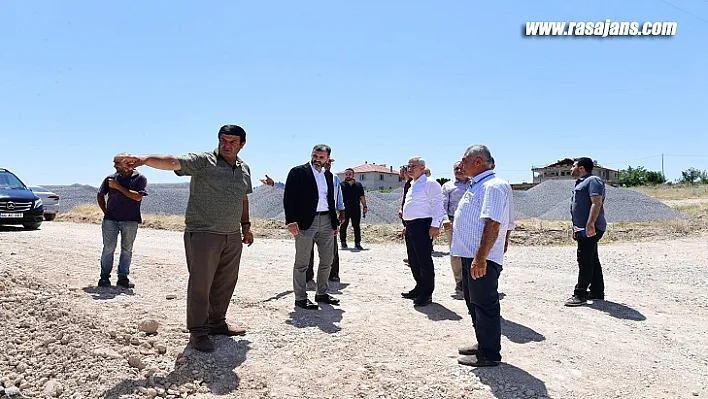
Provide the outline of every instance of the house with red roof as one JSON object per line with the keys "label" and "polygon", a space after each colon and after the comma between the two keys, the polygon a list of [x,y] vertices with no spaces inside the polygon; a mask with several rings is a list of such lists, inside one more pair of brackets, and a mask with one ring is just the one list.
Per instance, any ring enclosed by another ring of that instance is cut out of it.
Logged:
{"label": "house with red roof", "polygon": [[[354,179],[362,184],[365,190],[390,190],[403,187],[404,183],[399,176],[399,171],[393,169],[393,166],[387,166],[386,164],[366,163],[352,168],[354,171]],[[336,173],[342,182],[344,182],[345,176],[345,169]]]}

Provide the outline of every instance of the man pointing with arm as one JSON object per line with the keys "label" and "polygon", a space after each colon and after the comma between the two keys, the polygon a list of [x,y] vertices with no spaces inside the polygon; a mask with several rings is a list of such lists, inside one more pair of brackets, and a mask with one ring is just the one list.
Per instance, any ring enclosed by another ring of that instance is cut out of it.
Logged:
{"label": "man pointing with arm", "polygon": [[252,192],[250,167],[237,156],[246,143],[246,132],[238,125],[226,125],[221,127],[218,134],[219,148],[210,152],[192,153],[179,157],[164,155],[123,156],[122,161],[133,168],[143,165],[158,169],[174,171],[178,176],[191,176],[189,197],[185,220],[184,244],[189,277],[187,297],[187,327],[190,332],[190,342],[195,349],[210,353],[215,349],[208,335],[245,335],[245,329],[229,326],[226,322],[226,313],[237,282],[243,243],[251,245],[254,240],[250,226],[247,194]]}

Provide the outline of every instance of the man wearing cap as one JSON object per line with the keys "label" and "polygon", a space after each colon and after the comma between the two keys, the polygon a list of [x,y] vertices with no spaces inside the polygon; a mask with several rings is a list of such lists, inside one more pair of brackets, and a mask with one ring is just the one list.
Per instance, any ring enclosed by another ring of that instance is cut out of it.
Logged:
{"label": "man wearing cap", "polygon": [[133,155],[121,156],[122,162],[131,167],[146,165],[157,169],[174,171],[178,176],[190,176],[190,194],[186,211],[184,240],[187,265],[189,276],[187,292],[187,327],[190,332],[190,344],[197,350],[205,352],[215,351],[209,335],[223,335],[232,336],[245,334],[245,329],[229,326],[226,322],[226,313],[237,282],[243,243],[250,245],[255,241],[250,228],[247,194],[252,192],[250,167],[239,158],[238,154],[246,142],[246,131],[238,125],[223,125],[218,132],[219,144],[217,149],[211,152],[193,153],[178,157],[170,155]]}
{"label": "man wearing cap", "polygon": [[296,252],[293,273],[293,290],[295,294],[295,306],[310,310],[318,309],[318,305],[308,300],[306,289],[306,275],[309,261],[313,248],[313,242],[317,245],[319,256],[319,264],[317,276],[317,289],[314,301],[338,306],[340,301],[328,294],[328,280],[333,260],[335,237],[339,228],[339,223],[334,196],[335,191],[333,174],[324,167],[329,161],[331,149],[328,145],[319,144],[313,147],[310,162],[294,167],[289,171],[286,181],[283,199],[287,229],[295,238],[295,246]]}

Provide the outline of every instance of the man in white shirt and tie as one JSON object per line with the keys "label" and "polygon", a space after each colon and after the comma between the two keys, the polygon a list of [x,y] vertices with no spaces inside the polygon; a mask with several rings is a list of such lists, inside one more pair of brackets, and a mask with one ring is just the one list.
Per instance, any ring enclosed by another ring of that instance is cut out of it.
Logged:
{"label": "man in white shirt and tie", "polygon": [[414,306],[425,306],[432,303],[432,295],[435,285],[435,275],[432,257],[433,242],[438,236],[445,215],[441,185],[433,179],[428,179],[425,175],[425,160],[419,156],[409,159],[407,166],[409,177],[413,179],[405,197],[402,213],[402,217],[405,224],[405,239],[409,263],[416,285],[411,291],[402,293],[403,298],[414,299]]}
{"label": "man in white shirt and tie", "polygon": [[468,148],[462,159],[462,165],[465,175],[473,179],[472,185],[462,197],[454,214],[451,255],[460,257],[462,261],[463,283],[463,293],[473,324],[477,341],[476,345],[460,348],[459,353],[464,356],[457,361],[461,364],[476,367],[497,366],[501,360],[501,321],[498,288],[498,279],[502,269],[503,258],[507,248],[509,236],[514,227],[513,216],[514,212],[512,190],[509,184],[496,176],[493,170],[494,161],[487,147],[482,145],[476,145]]}

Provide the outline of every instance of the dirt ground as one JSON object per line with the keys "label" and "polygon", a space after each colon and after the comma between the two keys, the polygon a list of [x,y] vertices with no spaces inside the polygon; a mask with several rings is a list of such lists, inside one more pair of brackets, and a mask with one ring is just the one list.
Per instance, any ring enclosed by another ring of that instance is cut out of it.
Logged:
{"label": "dirt ground", "polygon": [[[489,369],[473,369],[457,365],[457,346],[475,342],[464,302],[452,295],[454,284],[444,247],[437,246],[435,304],[417,309],[398,293],[411,288],[412,278],[402,262],[404,247],[400,244],[368,244],[365,251],[340,251],[342,285],[335,295],[343,301],[340,307],[325,306],[319,311],[294,310],[291,278],[294,247],[293,240],[261,239],[244,251],[239,280],[227,319],[249,330],[245,337],[215,339],[217,352],[203,355],[187,347],[188,334],[184,331],[186,276],[181,232],[140,228],[135,245],[131,276],[137,287],[131,291],[96,288],[101,241],[100,225],[45,222],[37,232],[4,227],[0,233],[0,396],[17,394],[32,397],[304,398],[708,398],[708,280],[706,236],[626,244],[600,245],[608,298],[576,309],[561,306],[574,285],[577,268],[573,246],[511,246],[500,282],[503,328],[502,347],[503,365]],[[157,334],[151,334],[152,322],[158,322]]]}

